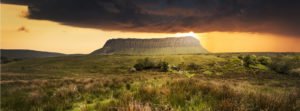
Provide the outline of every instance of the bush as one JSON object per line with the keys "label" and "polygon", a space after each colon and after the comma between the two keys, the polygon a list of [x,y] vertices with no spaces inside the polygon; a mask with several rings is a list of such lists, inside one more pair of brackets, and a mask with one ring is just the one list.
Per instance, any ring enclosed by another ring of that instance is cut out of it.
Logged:
{"label": "bush", "polygon": [[248,55],[243,58],[244,64],[247,68],[248,67],[251,65],[255,65],[259,63],[258,62],[256,55]]}
{"label": "bush", "polygon": [[142,60],[143,66],[144,64],[144,69],[150,69],[155,67],[155,63],[148,58],[145,58],[143,62]]}
{"label": "bush", "polygon": [[285,57],[275,58],[275,60],[271,63],[270,67],[275,71],[282,74],[292,74],[293,71],[291,70],[300,68],[300,61],[299,57],[283,56]]}
{"label": "bush", "polygon": [[271,64],[272,62],[271,58],[269,57],[264,56],[258,57],[255,55],[248,55],[243,58],[244,62],[244,66],[251,69],[250,71],[255,71],[253,72],[257,73],[257,71],[266,71],[270,69],[267,66]]}
{"label": "bush", "polygon": [[186,69],[187,69],[187,67],[185,63],[183,62],[179,64],[178,64],[177,68],[178,66],[178,70],[182,70],[182,71]]}
{"label": "bush", "polygon": [[187,67],[188,69],[189,70],[196,71],[200,69],[200,66],[194,63],[190,63],[190,65],[189,63]]}
{"label": "bush", "polygon": [[272,63],[272,59],[271,58],[266,56],[263,56],[258,59],[258,60],[261,64],[266,65],[270,65]]}
{"label": "bush", "polygon": [[134,68],[138,71],[145,69],[144,68],[144,67],[143,63],[138,63],[134,65]]}
{"label": "bush", "polygon": [[240,59],[237,57],[230,57],[232,58],[228,58],[230,59],[228,60],[230,64],[234,65],[235,66],[243,66],[244,64],[244,62]]}
{"label": "bush", "polygon": [[267,69],[269,68],[264,65],[260,64],[255,64],[257,65],[250,65],[249,68],[261,70],[269,70]]}
{"label": "bush", "polygon": [[135,69],[139,71],[142,70],[151,69],[155,68],[155,63],[148,58],[144,58],[146,59],[142,59],[138,60],[138,61],[134,66]]}
{"label": "bush", "polygon": [[279,73],[286,74],[288,74],[290,69],[292,69],[292,64],[290,64],[290,61],[281,60],[277,62],[273,62],[271,66],[271,68],[275,71]]}
{"label": "bush", "polygon": [[288,74],[291,69],[292,69],[294,65],[292,60],[288,59],[283,59],[279,60],[278,59],[275,63],[274,61],[271,65],[271,68],[276,72],[283,74]]}
{"label": "bush", "polygon": [[161,70],[160,71],[164,72],[168,72],[170,68],[169,69],[169,64],[167,62],[163,61],[159,62],[157,67]]}
{"label": "bush", "polygon": [[134,67],[137,71],[146,70],[152,69],[154,70],[158,70],[164,72],[168,72],[170,68],[168,63],[164,61],[161,61],[158,63],[157,64],[149,59],[150,58],[147,58],[139,60],[138,61],[134,66]]}
{"label": "bush", "polygon": [[245,69],[244,65],[244,61],[243,61],[237,57],[230,57],[232,58],[228,58],[228,60],[224,63],[223,64],[219,69],[222,69],[218,71],[222,72],[227,73],[229,74],[232,73],[244,73],[246,69]]}

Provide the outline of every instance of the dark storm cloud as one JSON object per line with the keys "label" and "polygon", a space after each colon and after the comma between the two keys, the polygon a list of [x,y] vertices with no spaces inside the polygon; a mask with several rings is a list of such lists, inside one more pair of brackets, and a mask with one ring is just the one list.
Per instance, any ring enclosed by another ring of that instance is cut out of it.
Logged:
{"label": "dark storm cloud", "polygon": [[300,34],[300,0],[29,0],[30,18],[37,19],[46,19],[56,21],[64,24],[82,27],[96,28],[110,30],[132,31],[153,32],[181,32],[192,31],[197,32],[220,31],[243,32],[261,32],[287,34]]}
{"label": "dark storm cloud", "polygon": [[22,5],[26,5],[28,1],[29,0],[0,0],[1,3],[13,4]]}

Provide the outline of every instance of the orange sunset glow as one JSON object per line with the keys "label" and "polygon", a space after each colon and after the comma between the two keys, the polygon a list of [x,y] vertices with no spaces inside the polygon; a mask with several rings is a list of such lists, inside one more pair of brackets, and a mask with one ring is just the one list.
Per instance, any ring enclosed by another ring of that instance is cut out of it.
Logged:
{"label": "orange sunset glow", "polygon": [[0,17],[1,21],[0,28],[0,45],[0,111],[153,111],[270,111],[300,111],[300,4],[300,0],[0,0]]}
{"label": "orange sunset glow", "polygon": [[208,32],[204,33],[198,32],[188,32],[184,33],[180,32],[176,33],[162,33],[140,32],[109,31],[105,30],[88,28],[83,28],[64,25],[56,22],[45,20],[32,20],[25,17],[28,12],[27,6],[6,4],[1,4],[1,49],[31,49],[35,50],[59,52],[68,54],[75,53],[82,53],[86,54],[98,48],[103,46],[106,41],[112,38],[156,38],[167,37],[190,36],[197,37],[206,49],[211,52],[300,52],[300,38],[296,37],[284,37],[280,35],[265,34],[259,33],[235,32]]}

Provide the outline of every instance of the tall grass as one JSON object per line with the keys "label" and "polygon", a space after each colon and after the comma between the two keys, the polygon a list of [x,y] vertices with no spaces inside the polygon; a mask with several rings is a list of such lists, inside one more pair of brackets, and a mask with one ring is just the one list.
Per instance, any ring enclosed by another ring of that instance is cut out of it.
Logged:
{"label": "tall grass", "polygon": [[[88,78],[84,77],[76,78],[65,78],[52,80],[18,83],[17,81],[9,83],[1,84],[2,90],[1,95],[2,99],[1,103],[1,107],[3,111],[13,110],[18,111],[30,111],[43,110],[47,111],[64,110],[79,110],[83,111],[96,110],[101,110],[142,111],[165,110],[193,111],[197,110],[201,110],[205,111],[209,110],[216,111],[243,111],[247,110],[252,111],[260,110],[277,111],[294,111],[299,110],[299,102],[299,89],[284,91],[284,88],[278,90],[283,93],[265,92],[258,87],[271,87],[268,85],[255,85],[247,84],[249,87],[237,87],[247,85],[241,81],[237,81],[242,84],[237,85],[228,80],[219,81],[218,79],[205,80],[205,79],[196,77],[194,78],[187,78],[184,76],[174,76],[173,74],[163,76],[159,75],[145,74],[144,77],[135,75],[127,76],[105,76],[94,78]],[[250,87],[257,88],[257,90],[251,90]]]}

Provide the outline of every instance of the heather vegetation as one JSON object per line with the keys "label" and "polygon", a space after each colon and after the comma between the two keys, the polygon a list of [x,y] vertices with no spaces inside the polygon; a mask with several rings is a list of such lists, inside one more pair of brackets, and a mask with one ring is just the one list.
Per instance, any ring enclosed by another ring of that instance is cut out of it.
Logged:
{"label": "heather vegetation", "polygon": [[[210,75],[213,74],[217,75],[230,74],[242,74],[249,73],[253,74],[262,73],[271,73],[284,74],[288,74],[297,73],[291,69],[297,69],[300,65],[300,60],[299,56],[285,56],[282,58],[273,58],[276,60],[273,62],[271,57],[265,56],[258,56],[251,54],[253,55],[244,55],[228,57],[225,59],[219,61],[215,61],[204,63],[191,62],[189,63],[182,62],[178,64],[170,64],[166,61],[161,61],[157,62],[153,59],[146,58],[137,60],[137,62],[134,66],[134,68],[138,71],[146,70],[150,70],[166,72],[175,72],[182,71],[199,74],[202,73]],[[294,75],[297,76],[298,74]]]}
{"label": "heather vegetation", "polygon": [[44,58],[12,62],[2,65],[1,80],[1,110],[6,111],[113,111],[117,110],[122,111],[262,111],[296,111],[300,110],[300,79],[299,75],[300,61],[300,54],[208,54],[206,55],[183,55],[161,56],[131,56],[119,55],[99,56],[95,55],[91,56],[75,56],[48,58]]}

